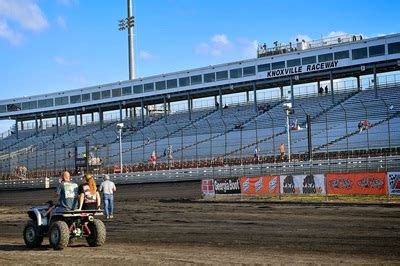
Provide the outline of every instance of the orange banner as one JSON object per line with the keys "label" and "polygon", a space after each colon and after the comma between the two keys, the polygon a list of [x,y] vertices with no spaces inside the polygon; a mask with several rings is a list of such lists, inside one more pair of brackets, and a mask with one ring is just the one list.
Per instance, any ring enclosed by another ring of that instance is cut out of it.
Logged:
{"label": "orange banner", "polygon": [[244,194],[249,195],[272,194],[279,194],[280,190],[280,187],[279,176],[262,176],[260,177],[244,177],[240,178],[241,193]]}
{"label": "orange banner", "polygon": [[338,173],[326,174],[326,178],[327,192],[329,194],[380,194],[384,195],[387,191],[386,173],[378,172],[372,172],[370,173]]}

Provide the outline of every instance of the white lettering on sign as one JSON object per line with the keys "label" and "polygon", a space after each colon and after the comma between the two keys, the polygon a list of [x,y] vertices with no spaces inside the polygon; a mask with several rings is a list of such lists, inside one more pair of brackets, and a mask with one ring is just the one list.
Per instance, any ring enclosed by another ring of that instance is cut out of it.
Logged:
{"label": "white lettering on sign", "polygon": [[303,66],[298,66],[280,69],[273,70],[266,72],[267,78],[271,78],[290,75],[305,73],[309,72],[322,70],[336,68],[338,64],[338,60],[333,60],[335,61],[330,61],[326,62],[316,63]]}

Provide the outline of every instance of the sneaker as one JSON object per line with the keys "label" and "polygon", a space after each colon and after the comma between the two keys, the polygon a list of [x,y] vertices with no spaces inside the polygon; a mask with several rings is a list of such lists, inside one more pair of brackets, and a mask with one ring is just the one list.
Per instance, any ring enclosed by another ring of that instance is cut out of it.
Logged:
{"label": "sneaker", "polygon": [[112,219],[113,217],[113,215],[110,215],[109,218]]}
{"label": "sneaker", "polygon": [[110,216],[107,216],[106,219],[110,219]]}

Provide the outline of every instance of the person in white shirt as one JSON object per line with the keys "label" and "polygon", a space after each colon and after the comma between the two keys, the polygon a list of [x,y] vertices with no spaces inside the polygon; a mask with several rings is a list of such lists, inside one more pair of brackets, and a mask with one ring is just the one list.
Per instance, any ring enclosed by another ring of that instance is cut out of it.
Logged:
{"label": "person in white shirt", "polygon": [[113,195],[116,190],[116,186],[115,186],[114,182],[110,181],[110,179],[109,175],[104,175],[103,180],[104,180],[101,184],[99,190],[103,193],[104,207],[104,214],[108,220],[113,218],[114,204],[114,197]]}

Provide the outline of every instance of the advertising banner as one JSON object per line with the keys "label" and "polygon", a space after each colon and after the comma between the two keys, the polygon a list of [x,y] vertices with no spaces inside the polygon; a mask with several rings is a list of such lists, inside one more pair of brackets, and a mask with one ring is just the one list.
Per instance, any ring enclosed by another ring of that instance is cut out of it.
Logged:
{"label": "advertising banner", "polygon": [[213,179],[205,179],[207,180],[202,180],[201,185],[202,193],[203,197],[213,197],[215,195],[214,188]]}
{"label": "advertising banner", "polygon": [[388,172],[387,175],[388,190],[389,194],[394,195],[400,195],[400,172]]}
{"label": "advertising banner", "polygon": [[369,173],[334,173],[326,175],[327,191],[328,194],[373,194],[382,195],[386,194],[387,190],[386,179],[386,173],[378,172],[373,172]]}
{"label": "advertising banner", "polygon": [[324,175],[320,174],[314,175],[310,174],[308,175],[291,175],[283,176],[285,175],[280,176],[280,186],[281,190],[280,190],[282,194],[326,194],[325,187],[325,179]]}
{"label": "advertising banner", "polygon": [[243,194],[249,195],[272,194],[279,194],[280,189],[279,188],[279,176],[263,176],[259,177],[244,177],[240,178],[240,182],[241,192]]}
{"label": "advertising banner", "polygon": [[240,194],[241,190],[240,189],[240,183],[239,178],[224,178],[222,179],[214,179],[214,188],[215,194]]}

